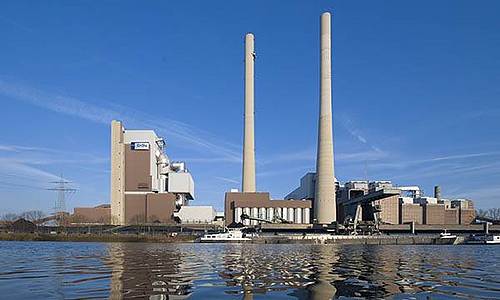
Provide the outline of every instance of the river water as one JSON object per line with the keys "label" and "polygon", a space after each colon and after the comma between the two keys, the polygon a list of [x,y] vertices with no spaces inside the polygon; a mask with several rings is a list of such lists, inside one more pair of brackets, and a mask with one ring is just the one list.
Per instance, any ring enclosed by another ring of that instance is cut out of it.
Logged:
{"label": "river water", "polygon": [[500,246],[447,246],[307,245],[203,244],[86,243],[39,242],[0,242],[0,299],[94,299],[98,298],[179,299],[308,299],[354,298],[441,299],[468,298],[500,299]]}

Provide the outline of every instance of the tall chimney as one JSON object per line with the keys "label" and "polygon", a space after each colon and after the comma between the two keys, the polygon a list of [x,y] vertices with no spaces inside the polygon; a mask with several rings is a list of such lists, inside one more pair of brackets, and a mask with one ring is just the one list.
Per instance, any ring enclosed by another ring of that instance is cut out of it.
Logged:
{"label": "tall chimney", "polygon": [[334,175],[333,139],[332,124],[332,93],[331,58],[331,17],[330,13],[326,12],[321,15],[321,56],[320,79],[320,105],[318,131],[318,137],[316,175],[316,186],[314,204],[314,217],[319,224],[328,224],[336,220],[336,201]]}
{"label": "tall chimney", "polygon": [[244,134],[243,157],[242,188],[242,192],[256,192],[255,173],[255,159],[254,136],[254,62],[255,58],[254,45],[254,35],[251,33],[247,33],[245,39],[245,97],[244,120]]}

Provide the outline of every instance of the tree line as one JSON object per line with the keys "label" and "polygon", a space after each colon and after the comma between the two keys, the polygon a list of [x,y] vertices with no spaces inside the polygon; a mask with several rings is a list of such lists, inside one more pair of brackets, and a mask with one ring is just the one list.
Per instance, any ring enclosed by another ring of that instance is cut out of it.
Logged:
{"label": "tree line", "polygon": [[480,209],[476,210],[476,215],[479,217],[483,217],[490,218],[496,220],[500,220],[500,208],[492,208],[488,209],[484,209],[486,210]]}
{"label": "tree line", "polygon": [[30,211],[26,211],[18,214],[14,213],[7,213],[0,216],[0,220],[3,221],[12,222],[22,218],[24,219],[32,222],[43,218],[47,216],[46,215],[43,211],[39,210],[32,210]]}

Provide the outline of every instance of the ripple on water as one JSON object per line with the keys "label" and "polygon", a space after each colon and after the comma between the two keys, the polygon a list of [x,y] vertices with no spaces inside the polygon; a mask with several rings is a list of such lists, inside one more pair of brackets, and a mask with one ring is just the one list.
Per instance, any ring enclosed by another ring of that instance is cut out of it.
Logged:
{"label": "ripple on water", "polygon": [[0,242],[0,286],[1,298],[72,298],[76,299],[93,298],[205,299],[254,296],[268,299],[283,298],[316,299],[365,297],[370,298],[422,299],[427,297],[452,298],[456,297],[492,299],[500,299],[500,272],[497,268],[500,254],[497,248],[485,246],[472,247],[468,246],[445,247],[441,246],[388,246],[280,245],[181,244],[97,243]]}

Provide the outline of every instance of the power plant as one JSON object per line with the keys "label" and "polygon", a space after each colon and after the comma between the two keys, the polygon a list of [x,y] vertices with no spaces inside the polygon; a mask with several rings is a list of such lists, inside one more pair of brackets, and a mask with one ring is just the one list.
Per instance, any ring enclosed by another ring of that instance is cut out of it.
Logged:
{"label": "power plant", "polygon": [[211,223],[223,221],[227,225],[260,226],[264,229],[309,229],[328,230],[361,226],[398,225],[411,223],[419,225],[454,224],[470,224],[474,218],[473,202],[463,199],[451,200],[442,198],[440,186],[435,188],[435,197],[425,197],[418,186],[395,186],[388,180],[370,181],[349,181],[344,184],[336,181],[334,163],[334,146],[332,100],[332,44],[331,13],[325,12],[320,17],[319,51],[320,55],[318,116],[316,170],[305,174],[298,187],[282,199],[272,200],[268,192],[256,190],[254,83],[255,71],[255,37],[253,33],[247,33],[244,38],[244,106],[241,191],[233,190],[225,193],[223,214],[218,213],[210,206],[191,206],[189,202],[194,199],[194,181],[184,162],[171,161],[165,152],[165,142],[152,130],[126,130],[120,121],[113,121],[111,125],[111,205],[101,205],[94,208],[76,208],[75,213],[81,214],[91,223],[99,223],[103,220],[115,225],[125,225],[145,223],[178,224]]}

